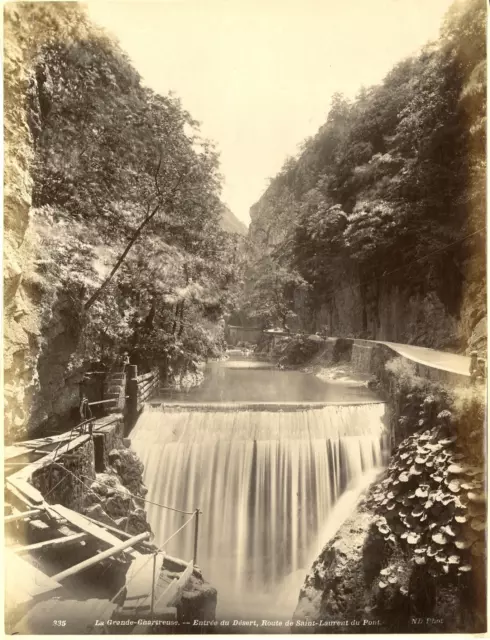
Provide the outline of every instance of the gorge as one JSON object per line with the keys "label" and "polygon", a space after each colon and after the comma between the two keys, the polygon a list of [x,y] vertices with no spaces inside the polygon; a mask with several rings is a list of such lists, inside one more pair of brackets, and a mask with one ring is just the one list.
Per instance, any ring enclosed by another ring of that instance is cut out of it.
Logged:
{"label": "gorge", "polygon": [[[277,173],[251,210],[248,231],[223,200],[220,154],[176,95],[153,91],[113,37],[95,24],[79,3],[10,3],[5,10],[5,24],[4,369],[6,470],[37,504],[10,486],[7,518],[13,550],[34,567],[58,507],[58,527],[69,510],[80,527],[64,532],[61,580],[71,555],[86,562],[88,529],[98,535],[90,561],[97,566],[97,554],[143,535],[111,565],[115,582],[106,590],[102,564],[95,572],[99,605],[110,605],[111,623],[153,627],[157,569],[138,582],[134,566],[153,555],[161,561],[159,592],[172,594],[158,612],[174,632],[227,632],[264,632],[366,633],[485,632],[486,486],[486,303],[485,186],[486,87],[485,8],[481,0],[463,0],[449,9],[437,40],[395,66],[378,86],[360,89],[355,99],[334,94],[325,123]],[[52,600],[49,590],[32,604],[43,606]],[[415,355],[419,347],[428,347],[428,361]]]}

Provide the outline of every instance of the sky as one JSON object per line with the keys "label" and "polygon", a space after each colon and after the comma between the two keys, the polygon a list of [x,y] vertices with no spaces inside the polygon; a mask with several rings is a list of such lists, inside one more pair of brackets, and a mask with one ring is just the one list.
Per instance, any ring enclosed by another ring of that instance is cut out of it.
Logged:
{"label": "sky", "polygon": [[444,15],[452,0],[94,0],[88,3],[91,19],[115,35],[148,86],[160,93],[172,91],[181,98],[183,106],[201,125],[202,134],[216,143],[221,155],[221,172],[224,177],[222,199],[239,219],[248,225],[250,208],[259,198],[288,156],[296,155],[302,141],[316,132],[326,119],[332,95],[338,91],[353,99],[361,87],[379,83],[396,62],[416,51],[427,42],[436,38]]}

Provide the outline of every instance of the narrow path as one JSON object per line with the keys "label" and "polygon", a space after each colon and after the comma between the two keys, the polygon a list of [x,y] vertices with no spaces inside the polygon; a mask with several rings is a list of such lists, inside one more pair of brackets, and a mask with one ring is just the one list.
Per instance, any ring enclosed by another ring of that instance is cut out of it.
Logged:
{"label": "narrow path", "polygon": [[365,342],[384,344],[399,354],[415,362],[435,368],[444,370],[453,373],[470,377],[469,367],[470,369],[470,358],[468,357],[414,345],[408,345],[384,341],[362,340]]}

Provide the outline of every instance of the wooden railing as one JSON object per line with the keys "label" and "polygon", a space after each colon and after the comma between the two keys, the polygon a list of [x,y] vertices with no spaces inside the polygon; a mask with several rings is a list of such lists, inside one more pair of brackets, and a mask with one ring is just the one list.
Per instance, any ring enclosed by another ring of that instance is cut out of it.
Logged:
{"label": "wooden railing", "polygon": [[136,382],[137,388],[136,393],[138,410],[144,402],[149,399],[154,392],[158,387],[160,383],[160,378],[158,368],[152,371],[136,377]]}

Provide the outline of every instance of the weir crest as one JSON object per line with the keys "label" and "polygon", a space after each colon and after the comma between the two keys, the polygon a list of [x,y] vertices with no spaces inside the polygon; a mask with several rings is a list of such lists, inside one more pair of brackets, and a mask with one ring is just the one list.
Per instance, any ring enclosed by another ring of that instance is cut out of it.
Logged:
{"label": "weir crest", "polygon": [[[319,534],[329,523],[333,508],[343,493],[385,463],[386,426],[384,422],[385,404],[373,402],[354,404],[296,403],[246,403],[242,406],[233,405],[161,404],[145,407],[131,435],[132,445],[145,466],[144,480],[149,490],[147,498],[150,502],[173,506],[184,511],[191,511],[198,507],[202,510],[199,528],[198,563],[207,578],[223,595],[241,597],[248,592],[273,593],[287,577],[307,566]],[[183,524],[188,516],[148,504],[148,517],[155,535],[155,543],[160,544]],[[186,527],[168,544],[167,553],[191,560],[193,554],[194,532],[192,527]]]}

